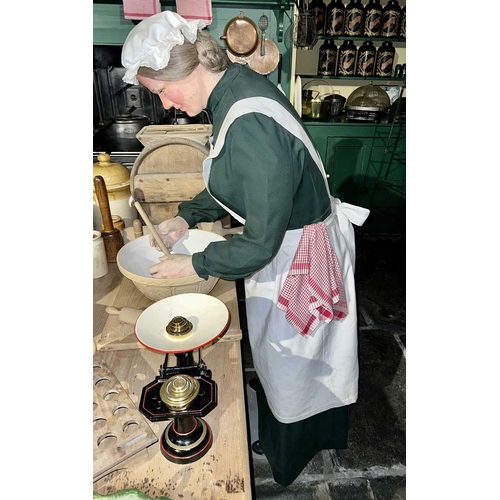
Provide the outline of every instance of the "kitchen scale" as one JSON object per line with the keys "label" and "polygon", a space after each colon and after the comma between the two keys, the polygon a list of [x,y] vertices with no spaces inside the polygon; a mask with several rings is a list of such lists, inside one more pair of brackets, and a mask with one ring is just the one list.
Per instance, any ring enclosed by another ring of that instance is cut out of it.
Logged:
{"label": "kitchen scale", "polygon": [[211,447],[213,440],[211,428],[203,418],[217,406],[217,386],[211,376],[211,372],[201,357],[201,348],[214,343],[227,331],[230,320],[229,311],[224,303],[216,298],[205,294],[193,293],[186,293],[165,298],[148,307],[139,317],[135,325],[135,334],[138,341],[147,348],[156,352],[165,353],[165,359],[157,377],[143,388],[138,410],[151,421],[171,420],[167,426],[160,440],[160,450],[166,459],[178,464],[186,464],[194,462],[203,457]]}

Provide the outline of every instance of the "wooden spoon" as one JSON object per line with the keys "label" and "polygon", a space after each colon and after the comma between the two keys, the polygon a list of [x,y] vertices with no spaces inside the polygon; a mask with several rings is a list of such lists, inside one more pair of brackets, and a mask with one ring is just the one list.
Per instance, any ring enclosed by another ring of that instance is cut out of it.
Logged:
{"label": "wooden spoon", "polygon": [[155,240],[165,255],[170,255],[170,252],[159,235],[154,226],[151,222],[148,216],[138,201],[133,204],[143,219],[147,226],[150,230]]}

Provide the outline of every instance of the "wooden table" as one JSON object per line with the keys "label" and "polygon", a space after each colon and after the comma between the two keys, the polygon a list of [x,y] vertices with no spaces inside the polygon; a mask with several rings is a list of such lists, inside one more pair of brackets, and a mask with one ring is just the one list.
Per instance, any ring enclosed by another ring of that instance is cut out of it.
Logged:
{"label": "wooden table", "polygon": [[[175,500],[195,499],[200,500],[240,500],[252,498],[243,377],[240,343],[241,336],[235,282],[220,280],[211,294],[224,302],[230,311],[231,321],[228,331],[218,342],[202,350],[201,354],[218,387],[218,405],[204,419],[213,432],[213,444],[205,456],[191,464],[178,465],[166,460],[161,453],[157,442],[114,468],[110,473],[94,482],[94,491],[105,495],[127,488],[136,488],[153,498],[163,495]],[[128,279],[122,276],[115,264],[109,264],[110,269],[107,275],[94,281],[94,340],[99,348],[94,355],[94,363],[104,360],[123,387],[133,403],[138,404],[144,386],[153,381],[166,356],[143,348],[134,338],[132,325],[120,322],[118,317],[106,313],[106,306],[145,308],[153,303],[143,296]],[[159,440],[168,422],[151,422],[145,420]]]}

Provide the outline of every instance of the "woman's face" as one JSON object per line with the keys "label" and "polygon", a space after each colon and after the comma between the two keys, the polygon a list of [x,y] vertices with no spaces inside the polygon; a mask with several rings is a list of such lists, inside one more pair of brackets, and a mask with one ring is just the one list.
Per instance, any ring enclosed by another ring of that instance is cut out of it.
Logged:
{"label": "woman's face", "polygon": [[202,84],[202,75],[199,69],[199,65],[188,77],[182,80],[171,82],[161,81],[138,75],[137,76],[138,81],[153,93],[158,95],[165,109],[169,109],[173,107],[186,113],[190,116],[196,116],[205,108],[207,103],[204,100],[204,94]]}

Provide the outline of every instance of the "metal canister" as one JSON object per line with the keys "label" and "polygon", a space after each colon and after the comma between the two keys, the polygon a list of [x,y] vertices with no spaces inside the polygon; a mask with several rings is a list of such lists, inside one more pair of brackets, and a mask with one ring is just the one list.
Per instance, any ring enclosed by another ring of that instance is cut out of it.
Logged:
{"label": "metal canister", "polygon": [[352,40],[347,40],[339,47],[339,53],[337,74],[341,76],[352,76],[355,74],[356,52],[356,47]]}
{"label": "metal canister", "polygon": [[358,52],[356,68],[356,76],[372,76],[375,70],[376,52],[373,42],[369,41],[365,41],[359,49]]}
{"label": "metal canister", "polygon": [[399,32],[399,37],[402,38],[406,38],[406,6],[404,6],[401,11],[400,19]]}
{"label": "metal canister", "polygon": [[325,27],[326,35],[335,36],[339,36],[343,35],[344,31],[344,27],[345,7],[341,0],[331,0],[331,3],[327,6],[326,22]]}
{"label": "metal canister", "polygon": [[379,36],[380,31],[381,27],[382,11],[382,7],[378,0],[370,0],[365,9],[365,15],[363,31],[363,36]]}
{"label": "metal canister", "polygon": [[333,40],[327,39],[321,46],[319,50],[318,73],[320,75],[328,76],[332,76],[336,74],[336,68],[337,54],[338,50]]}
{"label": "metal canister", "polygon": [[375,71],[375,76],[380,77],[391,77],[394,63],[395,53],[395,49],[392,43],[388,41],[382,43],[377,52],[377,55]]}
{"label": "metal canister", "polygon": [[345,13],[344,30],[344,34],[348,36],[363,36],[363,29],[365,10],[361,0],[351,0],[346,7]]}
{"label": "metal canister", "polygon": [[382,14],[382,18],[380,35],[383,37],[393,38],[398,36],[399,26],[401,11],[398,0],[390,0],[384,8]]}

